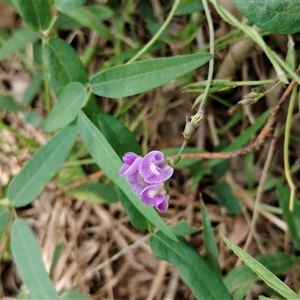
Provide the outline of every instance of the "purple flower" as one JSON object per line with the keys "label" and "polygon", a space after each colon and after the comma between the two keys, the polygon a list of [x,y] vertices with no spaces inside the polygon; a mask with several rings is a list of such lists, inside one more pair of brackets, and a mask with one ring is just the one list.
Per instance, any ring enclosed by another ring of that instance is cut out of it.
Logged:
{"label": "purple flower", "polygon": [[150,184],[145,182],[144,179],[137,170],[136,172],[135,172],[131,175],[127,177],[126,176],[127,181],[131,184],[131,188],[134,193],[140,195],[144,189],[150,185]]}
{"label": "purple flower", "polygon": [[[136,162],[138,163],[133,166],[134,162],[140,157],[138,155],[132,152],[127,152],[122,158],[124,163],[120,169],[120,175],[125,176],[125,178],[129,172],[129,174],[137,167],[135,166],[140,163],[138,161]],[[130,168],[132,169],[130,172]],[[130,167],[134,166],[133,167],[133,168]],[[128,170],[128,173],[127,172]]]}
{"label": "purple flower", "polygon": [[123,160],[124,164],[122,166],[120,170],[120,175],[124,176],[129,183],[131,184],[131,188],[133,192],[139,195],[140,195],[144,188],[145,188],[150,185],[149,184],[145,182],[142,176],[140,175],[139,170],[139,166],[143,158],[132,152],[128,152],[123,156]]}
{"label": "purple flower", "polygon": [[143,203],[149,206],[154,206],[160,212],[166,211],[169,205],[169,197],[164,186],[165,181],[171,177],[173,173],[173,168],[167,164],[167,163],[162,152],[158,151],[151,151],[143,158],[132,152],[126,153],[122,158],[124,163],[120,169],[120,175],[125,177],[130,184],[131,188],[134,193],[139,195]]}
{"label": "purple flower", "polygon": [[150,183],[162,183],[169,179],[172,176],[173,172],[173,168],[167,164],[163,153],[159,151],[151,151],[146,155],[140,163],[139,168],[139,172],[144,179],[145,182]]}
{"label": "purple flower", "polygon": [[154,184],[147,187],[142,191],[141,196],[142,201],[145,205],[152,206],[156,207],[156,209],[162,212],[167,210],[169,203],[168,205],[169,196],[168,196],[163,183],[158,183],[160,184]]}

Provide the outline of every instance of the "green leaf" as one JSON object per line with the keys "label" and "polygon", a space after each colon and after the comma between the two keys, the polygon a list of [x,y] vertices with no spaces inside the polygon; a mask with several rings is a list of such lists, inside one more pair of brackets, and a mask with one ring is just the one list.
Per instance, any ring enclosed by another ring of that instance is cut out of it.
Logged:
{"label": "green leaf", "polygon": [[222,152],[232,151],[240,148],[247,144],[251,138],[265,123],[268,118],[270,113],[270,108],[263,113],[256,119],[254,124],[247,128],[246,130],[242,131],[240,135],[229,145],[222,150]]}
{"label": "green leaf", "polygon": [[12,36],[12,37],[5,41],[2,45],[0,49],[0,60],[4,60],[5,59],[11,55],[16,53],[23,49],[28,44],[36,42],[39,38],[41,36],[37,33],[27,28],[21,28],[23,29],[18,29]]}
{"label": "green leaf", "polygon": [[264,30],[272,33],[285,34],[290,34],[295,33],[300,31],[300,9],[299,0],[282,0],[278,1],[270,0],[234,0],[234,2],[239,11],[258,27]]}
{"label": "green leaf", "polygon": [[16,266],[20,275],[31,295],[35,299],[59,299],[54,286],[47,273],[45,267],[37,242],[33,234],[31,229],[23,219],[16,219],[13,224],[11,230],[11,248]]}
{"label": "green leaf", "polygon": [[111,146],[118,155],[121,158],[125,153],[129,152],[133,152],[139,155],[143,155],[141,149],[135,137],[132,132],[119,121],[115,118],[105,113],[100,113],[97,118],[101,131]]}
{"label": "green leaf", "polygon": [[195,69],[207,63],[212,57],[210,54],[204,53],[198,53],[196,54],[186,55],[164,58],[160,58],[136,62],[126,65],[117,66],[104,71],[94,76],[90,81],[92,92],[97,95],[112,98],[119,98],[133,95],[147,91],[162,85]]}
{"label": "green leaf", "polygon": [[169,228],[154,209],[143,204],[138,196],[133,193],[128,183],[119,173],[122,163],[120,159],[102,134],[92,122],[82,113],[79,116],[78,122],[79,132],[83,141],[93,158],[99,166],[105,173],[107,177],[111,179],[123,192],[144,217],[148,219],[151,223],[172,239],[176,240],[176,238]]}
{"label": "green leaf", "polygon": [[10,212],[7,206],[0,204],[0,233],[7,228],[8,225],[10,220]]}
{"label": "green leaf", "polygon": [[240,248],[225,237],[225,236],[221,235],[223,240],[232,251],[251,269],[258,275],[261,280],[262,280],[269,286],[285,298],[288,299],[300,299],[298,295],[294,292],[271,272],[260,263]]}
{"label": "green leaf", "polygon": [[69,30],[78,29],[82,28],[83,26],[72,18],[63,13],[61,13],[58,18],[57,17],[56,24],[57,28],[65,30]]}
{"label": "green leaf", "polygon": [[69,124],[75,120],[83,105],[87,99],[88,94],[86,89],[81,83],[72,82],[64,88],[59,96],[58,101],[45,121],[43,126],[45,131],[48,132],[54,131],[63,127]]}
{"label": "green leaf", "polygon": [[232,192],[232,188],[226,183],[222,182],[219,182],[213,185],[213,193],[215,194],[217,202],[221,205],[225,207],[230,213],[236,214],[236,215],[241,213],[241,209],[239,203],[239,199],[234,196]]}
{"label": "green leaf", "polygon": [[4,96],[0,95],[0,108],[7,111],[11,112],[15,112],[20,111],[21,108],[20,108],[18,104],[15,103],[13,99],[6,96]]}
{"label": "green leaf", "polygon": [[287,223],[290,235],[291,235],[292,241],[296,249],[300,250],[300,202],[297,200],[295,201],[294,210],[292,213],[289,208],[290,195],[290,191],[288,188],[281,184],[277,184],[276,187],[276,192],[278,201],[280,206],[282,210],[283,216],[284,221]]}
{"label": "green leaf", "polygon": [[28,106],[29,106],[37,95],[42,85],[43,81],[43,76],[41,73],[37,73],[31,80],[24,94],[22,101],[23,105]]}
{"label": "green leaf", "polygon": [[23,117],[24,117],[24,121],[30,124],[35,127],[39,127],[42,124],[43,120],[41,116],[33,111],[27,110],[26,112],[25,110]]}
{"label": "green leaf", "polygon": [[17,298],[17,300],[35,300],[29,293],[27,290],[21,290],[18,295]]}
{"label": "green leaf", "polygon": [[54,7],[55,5],[56,9],[64,13],[67,12],[74,10],[76,8],[81,6],[85,4],[86,0],[71,0],[73,1],[67,0],[55,0],[54,3]]}
{"label": "green leaf", "polygon": [[31,28],[36,31],[42,31],[47,28],[50,22],[51,18],[51,9],[49,0],[11,0],[14,6],[26,24]]}
{"label": "green leaf", "polygon": [[194,295],[198,299],[213,299],[220,300],[231,299],[230,295],[221,280],[193,247],[188,243],[182,237],[178,237],[179,241],[177,242],[171,240],[160,232],[151,236],[149,243],[154,255],[160,259],[167,261],[174,265],[178,268],[181,279],[190,287]]}
{"label": "green leaf", "polygon": [[203,230],[204,238],[205,250],[206,248],[207,261],[210,266],[217,276],[218,274],[222,279],[221,275],[218,258],[218,252],[217,247],[215,241],[213,230],[205,205],[203,201],[202,200],[200,204],[201,206],[201,213]]}
{"label": "green leaf", "polygon": [[55,249],[54,251],[52,260],[50,270],[50,274],[53,271],[57,264],[62,254],[65,249],[66,246],[65,245],[62,241],[61,243],[59,243],[55,245]]}
{"label": "green leaf", "polygon": [[148,229],[150,224],[146,217],[137,209],[132,201],[130,201],[128,197],[123,193],[121,189],[117,187],[116,189],[121,203],[133,226],[138,229],[143,230]]}
{"label": "green leaf", "polygon": [[171,227],[172,232],[176,235],[178,236],[182,236],[192,234],[200,231],[200,229],[195,227],[191,227],[185,220],[181,220],[180,222],[172,226]]}
{"label": "green leaf", "polygon": [[71,290],[69,291],[65,294],[62,295],[62,299],[71,300],[92,300],[92,298],[87,295],[84,294],[78,291],[74,290]]}
{"label": "green leaf", "polygon": [[71,11],[67,13],[66,14],[84,26],[89,28],[93,30],[100,36],[105,38],[109,40],[113,39],[115,37],[108,31],[107,27],[100,21],[107,19],[112,16],[113,12],[107,7],[102,5],[92,5],[90,6],[83,6]]}
{"label": "green leaf", "polygon": [[51,179],[58,171],[60,166],[68,156],[75,142],[77,135],[77,129],[76,124],[71,124],[56,134],[44,145],[38,149],[38,150],[25,165],[21,170],[13,179],[9,185],[7,194],[10,201],[17,207],[22,207],[32,202],[39,194]]}
{"label": "green leaf", "polygon": [[[224,176],[227,172],[230,166],[230,161],[228,160],[223,160],[223,161],[219,163],[219,164],[211,168],[213,169],[211,170],[215,180],[216,180]],[[222,140],[221,140],[218,146],[217,145],[214,149],[215,152],[220,152],[228,145],[226,141]]]}
{"label": "green leaf", "polygon": [[[276,274],[280,274],[289,270],[294,266],[295,262],[295,258],[291,255],[287,253],[282,253],[278,253],[268,254],[257,257],[255,259],[271,272],[276,275]],[[236,289],[240,289],[245,283],[250,281],[252,282],[258,279],[256,273],[251,270],[247,265],[242,265],[235,268],[230,271],[224,279],[224,283],[229,291],[231,293],[235,291]]]}
{"label": "green leaf", "polygon": [[69,83],[74,82],[78,82],[84,85],[88,82],[88,78],[85,70],[74,49],[66,42],[60,39],[56,38],[51,38],[44,46],[44,56],[48,71],[49,75],[50,82],[53,90],[57,98],[58,98],[64,87]]}
{"label": "green leaf", "polygon": [[88,182],[86,183],[81,185],[75,188],[68,191],[68,193],[77,199],[91,202],[106,203],[113,203],[118,201],[118,196],[116,192],[114,187],[109,186],[101,184],[97,182]]}
{"label": "green leaf", "polygon": [[271,300],[274,298],[269,298],[262,295],[259,295],[258,298],[260,300]]}
{"label": "green leaf", "polygon": [[175,15],[178,16],[184,15],[191,14],[198,11],[202,11],[203,10],[203,6],[202,1],[196,0],[181,0],[179,5],[176,11]]}

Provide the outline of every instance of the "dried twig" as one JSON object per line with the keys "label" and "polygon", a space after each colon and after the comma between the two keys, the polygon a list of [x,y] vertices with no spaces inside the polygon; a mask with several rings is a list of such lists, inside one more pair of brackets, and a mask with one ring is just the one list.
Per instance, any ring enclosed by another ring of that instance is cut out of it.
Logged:
{"label": "dried twig", "polygon": [[254,143],[246,146],[240,149],[229,152],[216,152],[212,153],[208,152],[204,153],[193,153],[183,154],[182,157],[186,159],[226,159],[233,158],[241,156],[245,156],[246,154],[259,151],[267,138],[269,137],[277,118],[277,116],[282,105],[287,98],[290,94],[292,90],[296,83],[293,79],[286,90],[281,97],[277,104],[272,110],[266,124],[265,125],[254,142]]}

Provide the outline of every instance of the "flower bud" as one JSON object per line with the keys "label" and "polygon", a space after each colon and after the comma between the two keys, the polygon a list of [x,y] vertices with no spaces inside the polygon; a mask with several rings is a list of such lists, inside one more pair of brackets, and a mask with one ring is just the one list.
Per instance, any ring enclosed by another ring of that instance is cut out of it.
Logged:
{"label": "flower bud", "polygon": [[237,103],[240,104],[245,105],[249,104],[253,104],[257,102],[258,100],[264,96],[265,96],[265,91],[263,87],[255,87],[257,88],[253,88],[250,93],[245,96],[244,99],[241,100]]}
{"label": "flower bud", "polygon": [[193,116],[192,115],[190,122],[187,116],[186,119],[186,123],[185,128],[183,132],[183,137],[184,135],[185,140],[189,140],[191,137],[196,128],[199,126],[203,117],[203,111],[201,110]]}

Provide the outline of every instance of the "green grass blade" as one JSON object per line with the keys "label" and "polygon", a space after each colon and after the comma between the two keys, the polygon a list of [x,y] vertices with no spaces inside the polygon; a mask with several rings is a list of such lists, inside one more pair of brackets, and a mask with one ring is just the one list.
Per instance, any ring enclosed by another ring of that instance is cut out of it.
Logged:
{"label": "green grass blade", "polygon": [[218,252],[213,231],[206,208],[203,201],[201,201],[201,211],[202,223],[203,227],[204,241],[207,257],[207,261],[210,266],[216,275],[219,275],[221,279],[221,274],[219,265],[218,256]]}
{"label": "green grass blade", "polygon": [[10,201],[17,207],[25,206],[30,203],[36,198],[46,185],[57,172],[60,166],[68,156],[75,142],[77,135],[77,129],[76,124],[71,124],[71,125],[62,130],[55,135],[44,145],[40,148],[38,150],[14,178],[9,185],[7,194]]}
{"label": "green grass blade", "polygon": [[11,230],[11,248],[15,263],[19,273],[33,299],[59,299],[54,286],[50,279],[45,267],[37,242],[33,234],[31,229],[23,219],[16,219],[13,224]]}
{"label": "green grass blade", "polygon": [[[255,259],[275,275],[285,272],[289,270],[294,266],[295,262],[295,258],[291,255],[287,253],[280,252],[272,254],[268,254],[257,257]],[[230,293],[234,292],[236,290],[241,288],[245,283],[250,282],[255,282],[258,278],[255,272],[250,269],[247,265],[242,265],[233,269],[228,273],[224,279],[224,283],[228,289]]]}
{"label": "green grass blade", "polygon": [[[245,130],[229,145],[222,150],[222,152],[228,152],[236,150],[246,145],[249,140],[265,123],[268,118],[270,111],[271,110],[267,110],[256,119],[255,123]],[[215,159],[208,161],[206,164],[206,166],[211,168],[217,165],[223,161],[222,159]]]}
{"label": "green grass blade", "polygon": [[94,76],[90,81],[92,92],[97,95],[112,98],[119,98],[133,95],[147,91],[162,85],[195,69],[203,65],[209,61],[212,56],[206,53],[196,53],[198,54],[184,55],[167,58],[160,58],[136,62],[126,65],[117,66],[104,71]]}
{"label": "green grass blade", "polygon": [[212,299],[221,300],[232,299],[220,278],[208,264],[191,245],[187,243],[184,239],[180,237],[178,242],[171,240],[160,232],[157,233],[151,236],[150,241],[150,246],[155,256],[171,263],[177,267],[179,271],[181,279],[190,287],[194,295],[198,299]]}
{"label": "green grass blade", "polygon": [[240,209],[239,199],[233,195],[233,191],[230,185],[224,182],[218,182],[213,185],[213,193],[215,194],[217,202],[224,207],[231,213],[237,215],[241,213],[241,207]]}
{"label": "green grass blade", "polygon": [[300,250],[300,203],[299,201],[295,201],[294,210],[292,213],[289,208],[290,196],[290,191],[287,187],[282,184],[277,184],[276,187],[276,192],[278,201],[282,211],[284,221],[287,223],[289,231],[293,244],[296,249]]}
{"label": "green grass blade", "polygon": [[260,263],[240,248],[225,237],[225,236],[221,235],[223,240],[234,253],[251,269],[256,273],[261,280],[262,280],[269,286],[281,295],[286,299],[300,299],[300,297],[286,285],[280,280],[271,272]]}
{"label": "green grass blade", "polygon": [[128,183],[119,173],[119,170],[122,165],[121,160],[102,134],[92,122],[88,119],[84,113],[80,113],[78,121],[78,126],[80,135],[91,155],[96,162],[105,173],[107,177],[111,179],[123,192],[141,214],[151,222],[155,226],[172,239],[176,240],[175,236],[166,224],[152,207],[145,206],[141,201],[139,197],[132,192]]}

